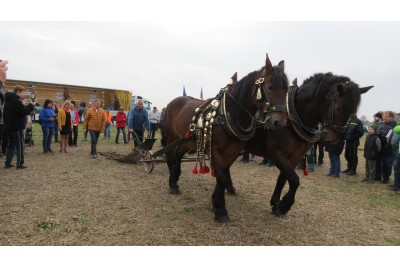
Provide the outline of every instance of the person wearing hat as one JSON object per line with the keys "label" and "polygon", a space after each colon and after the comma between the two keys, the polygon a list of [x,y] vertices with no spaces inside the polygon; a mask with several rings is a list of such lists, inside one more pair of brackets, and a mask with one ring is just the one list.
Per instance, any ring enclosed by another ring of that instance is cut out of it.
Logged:
{"label": "person wearing hat", "polygon": [[373,115],[373,123],[374,125],[378,125],[382,120],[382,114],[381,112],[377,112],[377,113]]}
{"label": "person wearing hat", "polygon": [[104,138],[106,138],[110,139],[110,129],[112,122],[112,117],[113,117],[111,113],[110,112],[110,108],[107,108],[105,112],[106,124],[104,131]]}
{"label": "person wearing hat", "polygon": [[364,148],[364,158],[366,159],[365,164],[365,169],[366,177],[360,181],[372,184],[375,179],[376,165],[376,160],[381,150],[381,141],[378,135],[377,134],[377,130],[378,126],[374,124],[372,124],[372,125],[368,127],[368,133],[365,141]]}

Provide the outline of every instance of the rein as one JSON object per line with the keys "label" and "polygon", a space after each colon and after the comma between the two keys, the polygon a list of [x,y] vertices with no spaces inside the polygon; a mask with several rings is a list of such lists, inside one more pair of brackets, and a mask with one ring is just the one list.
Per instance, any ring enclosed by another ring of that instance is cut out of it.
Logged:
{"label": "rein", "polygon": [[317,142],[320,138],[321,133],[321,129],[322,127],[320,123],[318,124],[318,128],[311,128],[304,125],[299,116],[295,108],[295,96],[298,88],[300,87],[297,87],[292,90],[288,92],[287,99],[287,104],[288,108],[287,113],[288,111],[288,117],[291,123],[293,128],[295,131],[304,141],[309,142]]}

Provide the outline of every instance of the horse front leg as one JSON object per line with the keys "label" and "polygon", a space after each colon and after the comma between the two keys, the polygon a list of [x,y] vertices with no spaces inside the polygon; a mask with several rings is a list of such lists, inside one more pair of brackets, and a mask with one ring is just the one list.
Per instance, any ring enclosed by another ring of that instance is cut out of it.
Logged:
{"label": "horse front leg", "polygon": [[215,221],[221,223],[225,223],[229,222],[229,219],[225,204],[225,189],[227,186],[227,178],[229,174],[229,169],[216,169],[216,184],[215,189],[212,195],[212,202],[213,208],[215,215]]}
{"label": "horse front leg", "polygon": [[179,157],[176,153],[177,152],[172,151],[167,153],[167,163],[169,170],[170,175],[169,177],[169,181],[170,193],[176,195],[181,193],[179,187],[178,183],[179,177],[181,173],[181,158],[183,157]]}
{"label": "horse front leg", "polygon": [[281,171],[278,177],[274,191],[270,201],[270,206],[271,204],[273,214],[277,216],[279,216],[280,215],[279,206],[281,194],[284,187],[286,183],[286,178],[282,172],[283,171]]}
{"label": "horse front leg", "polygon": [[295,171],[293,170],[289,170],[291,171],[283,172],[281,170],[281,173],[278,179],[278,183],[280,179],[287,181],[285,180],[287,180],[289,184],[289,190],[288,192],[276,206],[276,203],[273,207],[273,211],[274,215],[278,216],[286,214],[290,209],[294,203],[295,202],[295,198],[296,192],[300,184],[299,177]]}

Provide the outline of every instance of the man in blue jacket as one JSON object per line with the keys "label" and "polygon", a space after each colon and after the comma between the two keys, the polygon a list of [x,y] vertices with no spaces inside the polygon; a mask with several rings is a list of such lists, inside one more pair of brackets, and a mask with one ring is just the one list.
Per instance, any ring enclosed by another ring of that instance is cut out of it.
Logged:
{"label": "man in blue jacket", "polygon": [[356,171],[358,163],[358,147],[360,143],[359,139],[363,136],[364,132],[362,123],[360,119],[358,119],[356,114],[353,114],[350,119],[348,123],[345,138],[346,142],[345,149],[345,156],[347,163],[347,169],[342,172],[350,176],[356,175],[357,173]]}
{"label": "man in blue jacket", "polygon": [[141,144],[143,141],[144,132],[144,128],[146,128],[148,132],[150,129],[150,124],[147,110],[143,108],[143,100],[139,99],[134,107],[129,111],[128,118],[128,122],[129,132],[134,134],[134,142],[135,146]]}

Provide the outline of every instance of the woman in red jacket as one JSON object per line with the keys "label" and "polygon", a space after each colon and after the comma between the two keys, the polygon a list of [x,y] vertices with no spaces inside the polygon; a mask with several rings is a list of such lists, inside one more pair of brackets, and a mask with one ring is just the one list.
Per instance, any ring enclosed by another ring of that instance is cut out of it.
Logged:
{"label": "woman in red jacket", "polygon": [[122,106],[117,113],[116,116],[116,122],[117,132],[115,142],[117,144],[119,144],[119,141],[118,141],[120,133],[120,130],[122,130],[124,142],[124,144],[128,144],[126,136],[125,126],[126,128],[127,117],[125,113],[124,114],[124,109]]}

